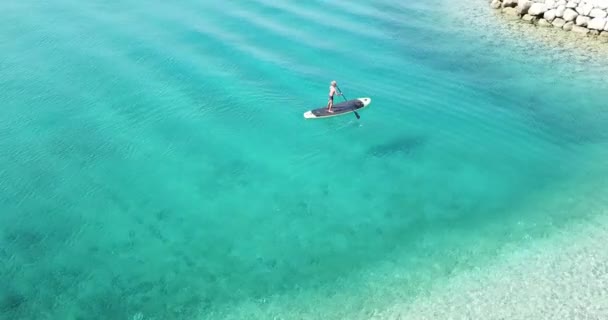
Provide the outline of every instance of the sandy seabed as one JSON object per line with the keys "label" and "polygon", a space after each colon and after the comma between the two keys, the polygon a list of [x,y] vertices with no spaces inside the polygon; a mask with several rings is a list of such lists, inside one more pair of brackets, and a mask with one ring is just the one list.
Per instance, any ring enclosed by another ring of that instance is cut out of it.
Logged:
{"label": "sandy seabed", "polygon": [[437,288],[425,296],[421,296],[411,303],[395,306],[377,316],[383,319],[608,319],[608,251],[606,247],[608,240],[608,218],[605,217],[573,233],[569,232],[554,239],[539,243],[525,250],[509,254],[501,258],[502,262],[491,268],[460,274],[447,284]]}

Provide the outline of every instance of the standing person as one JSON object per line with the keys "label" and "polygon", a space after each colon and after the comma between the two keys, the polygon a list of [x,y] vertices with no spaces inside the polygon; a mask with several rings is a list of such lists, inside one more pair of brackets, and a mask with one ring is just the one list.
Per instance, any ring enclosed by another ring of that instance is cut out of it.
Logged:
{"label": "standing person", "polygon": [[335,94],[340,95],[342,94],[336,90],[337,84],[337,82],[335,81],[331,81],[329,89],[329,98],[327,106],[328,112],[332,113],[335,112],[331,110],[332,105],[333,107],[333,102],[334,96]]}

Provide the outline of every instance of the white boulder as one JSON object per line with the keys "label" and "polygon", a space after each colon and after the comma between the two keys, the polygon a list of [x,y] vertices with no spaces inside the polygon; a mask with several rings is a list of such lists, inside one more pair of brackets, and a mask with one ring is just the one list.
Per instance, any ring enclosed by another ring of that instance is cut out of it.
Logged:
{"label": "white boulder", "polygon": [[579,13],[580,14],[585,15],[589,15],[591,11],[591,10],[595,8],[595,5],[592,3],[588,1],[583,1],[579,3],[578,2],[576,9]]}
{"label": "white boulder", "polygon": [[608,9],[608,0],[597,0],[596,7],[600,9]]}
{"label": "white boulder", "polygon": [[580,3],[575,9],[580,15],[584,15],[583,13],[583,9],[584,10],[582,5]]}
{"label": "white boulder", "polygon": [[595,18],[603,18],[607,16],[608,16],[608,14],[607,12],[603,10],[598,8],[593,8],[595,9],[592,9],[589,15],[590,17]]}
{"label": "white boulder", "polygon": [[584,3],[582,6],[583,11],[582,14],[588,16],[593,8],[594,8],[593,4],[589,3]]}
{"label": "white boulder", "polygon": [[573,9],[577,7],[579,5],[573,1],[568,1],[566,5],[566,8],[571,8]]}
{"label": "white boulder", "polygon": [[532,1],[528,0],[518,0],[517,11],[521,14],[523,15],[528,13],[528,11],[532,4]]}
{"label": "white boulder", "polygon": [[528,0],[519,0],[519,2],[517,4],[517,12],[522,15],[526,14],[532,5],[532,1]]}
{"label": "white boulder", "polygon": [[569,8],[564,11],[563,17],[566,22],[573,21],[577,18],[578,14],[577,12],[572,9]]}
{"label": "white boulder", "polygon": [[556,10],[555,15],[555,16],[559,18],[563,17],[563,15],[566,9],[565,5],[559,5]]}
{"label": "white boulder", "polygon": [[599,18],[594,18],[590,20],[588,24],[588,28],[592,30],[603,30],[606,25],[606,19],[602,17],[597,17]]}
{"label": "white boulder", "polygon": [[545,12],[543,18],[548,21],[550,22],[554,20],[556,16],[556,10],[554,9],[552,9]]}
{"label": "white boulder", "polygon": [[533,3],[528,11],[528,14],[532,15],[537,16],[544,14],[547,10],[547,8],[545,4],[539,3]]}
{"label": "white boulder", "polygon": [[588,24],[590,20],[590,18],[586,16],[579,15],[576,19],[576,24],[577,26],[586,27]]}

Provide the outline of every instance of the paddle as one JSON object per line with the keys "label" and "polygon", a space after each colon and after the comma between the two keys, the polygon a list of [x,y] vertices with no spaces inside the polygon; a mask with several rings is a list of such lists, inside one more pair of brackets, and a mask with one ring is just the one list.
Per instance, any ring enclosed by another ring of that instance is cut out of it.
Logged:
{"label": "paddle", "polygon": [[[336,87],[344,99],[346,102],[347,100],[347,99],[343,94],[340,88],[336,85]],[[358,113],[354,110],[353,109],[355,116],[356,114],[357,119],[360,119],[360,117]]]}

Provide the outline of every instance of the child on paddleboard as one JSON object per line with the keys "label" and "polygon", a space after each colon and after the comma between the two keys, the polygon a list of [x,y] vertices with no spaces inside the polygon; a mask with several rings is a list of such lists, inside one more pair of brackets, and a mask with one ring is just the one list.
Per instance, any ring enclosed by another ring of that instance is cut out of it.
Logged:
{"label": "child on paddleboard", "polygon": [[334,96],[335,94],[340,95],[341,95],[341,92],[338,92],[336,91],[337,83],[336,81],[331,81],[329,89],[329,100],[327,106],[327,107],[329,113],[333,113],[333,111],[331,109],[332,105],[333,107],[333,102]]}

